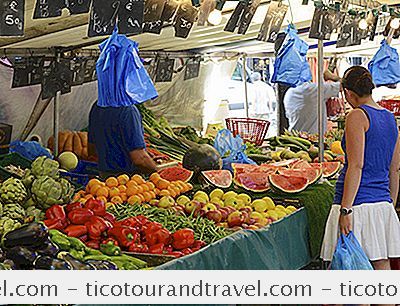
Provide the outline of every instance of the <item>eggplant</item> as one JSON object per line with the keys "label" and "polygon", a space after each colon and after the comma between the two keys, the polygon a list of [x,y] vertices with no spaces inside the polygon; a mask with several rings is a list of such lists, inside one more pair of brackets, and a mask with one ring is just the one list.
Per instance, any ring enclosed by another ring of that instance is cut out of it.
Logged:
{"label": "eggplant", "polygon": [[12,260],[15,264],[18,269],[24,270],[28,270],[33,268],[33,264],[37,257],[37,253],[25,247],[21,246],[15,246],[17,247],[13,247],[6,250],[6,258]]}
{"label": "eggplant", "polygon": [[87,260],[86,263],[91,265],[92,266],[97,270],[118,270],[118,266],[113,263],[109,261],[89,260]]}
{"label": "eggplant", "polygon": [[17,246],[22,246],[32,248],[41,247],[46,239],[48,238],[48,231],[44,224],[34,222],[19,228],[6,234],[4,238],[3,244],[5,248],[11,248]]}
{"label": "eggplant", "polygon": [[71,265],[72,269],[75,270],[95,270],[95,268],[93,266],[83,262],[75,258],[70,254],[67,252],[60,252],[57,256],[58,259],[64,260]]}
{"label": "eggplant", "polygon": [[34,265],[34,269],[37,270],[72,270],[72,269],[71,265],[67,262],[63,260],[54,258],[47,256],[40,256],[35,260]]}
{"label": "eggplant", "polygon": [[43,243],[42,247],[39,248],[35,251],[40,255],[48,256],[52,257],[56,257],[57,254],[60,250],[58,246],[52,243],[50,239],[46,239]]}

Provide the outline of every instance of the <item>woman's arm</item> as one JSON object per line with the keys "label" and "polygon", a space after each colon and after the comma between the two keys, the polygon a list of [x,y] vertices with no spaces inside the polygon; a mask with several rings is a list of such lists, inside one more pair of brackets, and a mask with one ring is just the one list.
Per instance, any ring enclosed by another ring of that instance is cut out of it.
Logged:
{"label": "woman's arm", "polygon": [[390,195],[392,200],[394,204],[394,206],[396,206],[399,188],[399,179],[400,157],[400,138],[398,138],[397,141],[393,155],[390,167],[389,176],[389,181]]}
{"label": "woman's arm", "polygon": [[[345,208],[351,208],[352,206],[358,191],[361,179],[364,162],[365,134],[369,127],[369,122],[364,112],[360,109],[352,110],[347,117],[345,126],[346,140],[346,151],[348,163],[348,166],[344,182],[344,188],[341,206]],[[340,216],[340,226],[341,232],[347,235],[352,229],[352,215]]]}

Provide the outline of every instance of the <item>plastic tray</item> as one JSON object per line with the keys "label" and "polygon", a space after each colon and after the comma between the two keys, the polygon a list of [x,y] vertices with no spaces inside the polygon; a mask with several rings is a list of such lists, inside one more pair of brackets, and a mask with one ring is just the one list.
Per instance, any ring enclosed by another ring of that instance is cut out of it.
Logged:
{"label": "plastic tray", "polygon": [[6,166],[12,165],[21,167],[23,169],[30,168],[32,163],[31,161],[23,157],[17,153],[10,153],[8,154],[0,155],[0,180],[4,181],[5,180],[12,177],[18,178],[22,178],[16,174],[12,173],[5,169]]}

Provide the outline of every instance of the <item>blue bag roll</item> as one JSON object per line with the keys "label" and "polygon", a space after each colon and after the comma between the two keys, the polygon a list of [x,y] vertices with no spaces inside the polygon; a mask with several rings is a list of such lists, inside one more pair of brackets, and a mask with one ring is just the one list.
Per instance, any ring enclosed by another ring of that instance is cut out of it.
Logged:
{"label": "blue bag roll", "polygon": [[330,270],[374,270],[368,258],[353,233],[354,232],[350,232],[348,236],[341,234],[338,240],[337,246],[330,266]]}
{"label": "blue bag roll", "polygon": [[231,164],[233,163],[248,164],[256,164],[254,161],[247,157],[246,153],[245,155],[246,146],[244,143],[242,138],[238,134],[235,138],[229,129],[224,129],[219,131],[215,139],[214,144],[215,149],[217,150],[222,157],[227,155],[229,153],[228,157],[223,158],[223,169],[233,171]]}
{"label": "blue bag roll", "polygon": [[368,68],[371,73],[374,82],[376,86],[389,85],[400,83],[400,67],[399,56],[397,50],[389,45],[385,39],[381,42],[381,46],[368,65]]}

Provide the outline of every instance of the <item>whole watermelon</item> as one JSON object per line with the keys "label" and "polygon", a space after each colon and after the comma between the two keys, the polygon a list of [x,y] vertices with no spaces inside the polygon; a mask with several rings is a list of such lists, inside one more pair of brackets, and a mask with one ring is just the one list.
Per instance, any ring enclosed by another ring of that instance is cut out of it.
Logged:
{"label": "whole watermelon", "polygon": [[186,153],[183,159],[183,167],[189,170],[193,171],[198,175],[201,171],[212,170],[220,170],[222,167],[222,160],[220,155],[217,150],[213,147],[207,144],[202,144],[200,145],[196,145],[190,148]]}

